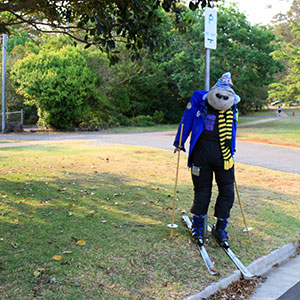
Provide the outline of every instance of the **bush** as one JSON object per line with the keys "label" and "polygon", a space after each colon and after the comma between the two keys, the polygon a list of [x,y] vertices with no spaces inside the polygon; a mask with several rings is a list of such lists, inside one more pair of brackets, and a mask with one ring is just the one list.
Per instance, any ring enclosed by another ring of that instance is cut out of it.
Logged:
{"label": "bush", "polygon": [[133,125],[138,127],[142,127],[153,126],[155,125],[155,122],[154,122],[152,117],[148,115],[139,115],[139,116],[132,118]]}
{"label": "bush", "polygon": [[[50,127],[58,129],[72,129],[87,121],[91,118],[91,124],[104,122],[107,117],[106,111],[108,107],[106,97],[102,97],[97,89],[97,85],[99,77],[89,66],[81,50],[71,46],[67,46],[57,51],[46,50],[42,50],[37,54],[31,54],[26,57],[15,64],[12,70],[11,77],[18,88],[18,92],[26,98],[29,103],[35,104],[38,110],[39,119],[39,123],[46,127]],[[101,118],[95,116],[95,112],[101,112]],[[96,123],[94,117],[98,118]]]}
{"label": "bush", "polygon": [[157,124],[161,124],[165,122],[165,120],[164,113],[162,111],[158,111],[156,110],[153,115],[153,121]]}

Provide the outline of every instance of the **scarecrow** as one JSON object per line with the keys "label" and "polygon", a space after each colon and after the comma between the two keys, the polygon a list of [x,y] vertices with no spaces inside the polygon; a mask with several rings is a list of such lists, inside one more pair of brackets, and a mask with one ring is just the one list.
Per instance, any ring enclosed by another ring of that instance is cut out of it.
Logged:
{"label": "scarecrow", "polygon": [[[183,116],[174,142],[175,151],[186,151],[184,144],[191,132],[188,165],[191,169],[192,178],[194,189],[194,200],[190,211],[193,215],[192,222],[192,234],[199,245],[203,245],[204,239],[204,218],[207,213],[211,197],[212,190],[213,174],[218,187],[218,194],[215,206],[214,215],[217,219],[217,223],[213,228],[212,232],[219,244],[224,247],[229,247],[228,236],[226,228],[234,200],[234,165],[233,156],[235,152],[236,140],[237,119],[238,113],[236,105],[240,100],[240,97],[236,94],[232,88],[231,74],[227,72],[220,77],[217,82],[209,91],[195,90],[190,100],[187,105]],[[181,124],[184,124],[182,135],[182,140],[181,147],[179,147],[180,133]]]}

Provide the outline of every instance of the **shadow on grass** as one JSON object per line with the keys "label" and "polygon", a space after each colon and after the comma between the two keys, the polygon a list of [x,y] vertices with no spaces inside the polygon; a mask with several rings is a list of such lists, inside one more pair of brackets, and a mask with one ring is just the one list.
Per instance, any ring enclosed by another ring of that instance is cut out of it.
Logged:
{"label": "shadow on grass", "polygon": [[[157,293],[166,293],[168,284],[176,285],[177,280],[186,285],[188,281],[181,273],[176,264],[176,259],[186,260],[185,247],[173,251],[173,242],[168,241],[165,233],[169,231],[165,225],[170,222],[171,211],[169,207],[171,202],[165,187],[153,187],[142,180],[131,186],[122,176],[106,173],[90,176],[86,174],[68,173],[67,178],[53,181],[40,181],[16,182],[5,179],[0,179],[1,201],[1,214],[0,220],[1,228],[1,285],[7,300],[12,297],[25,299],[40,294],[46,297],[64,297],[70,299],[81,294],[92,298],[100,296],[104,299],[136,299],[133,297],[156,297]],[[49,284],[51,278],[55,278],[64,284]],[[38,278],[33,277],[34,272],[40,269],[44,270]],[[54,255],[60,255],[64,258],[60,261],[51,260]],[[86,244],[82,247],[75,244],[79,240],[85,240]],[[73,284],[80,283],[80,288]],[[185,293],[179,288],[179,293]]]}

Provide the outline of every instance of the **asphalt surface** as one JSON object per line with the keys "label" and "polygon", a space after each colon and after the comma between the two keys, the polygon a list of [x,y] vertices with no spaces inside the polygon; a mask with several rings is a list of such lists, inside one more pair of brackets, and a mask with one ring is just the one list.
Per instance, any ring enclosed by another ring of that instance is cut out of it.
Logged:
{"label": "asphalt surface", "polygon": [[[0,143],[0,148],[7,147],[15,147],[27,145],[38,144],[74,141],[87,141],[92,145],[132,145],[147,146],[174,151],[173,143],[175,135],[175,131],[165,131],[163,132],[139,133],[111,134],[93,133],[88,132],[72,133],[46,134],[35,134],[31,133],[19,134],[0,134],[0,140],[18,140],[18,142],[6,143]],[[235,155],[235,161],[246,164],[258,166],[279,171],[300,174],[300,148],[283,147],[279,146],[259,143],[246,142],[237,140],[237,151]],[[188,148],[188,140],[185,147]]]}

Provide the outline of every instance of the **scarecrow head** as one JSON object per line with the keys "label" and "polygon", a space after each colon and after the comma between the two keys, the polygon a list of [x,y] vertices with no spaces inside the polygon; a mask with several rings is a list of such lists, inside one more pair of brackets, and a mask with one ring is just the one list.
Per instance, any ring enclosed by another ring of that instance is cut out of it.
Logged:
{"label": "scarecrow head", "polygon": [[229,109],[233,104],[237,104],[240,100],[240,98],[234,91],[231,87],[233,85],[232,83],[231,76],[230,72],[228,72],[223,74],[221,78],[219,78],[217,82],[210,90],[207,95],[207,100],[210,105],[215,109],[221,111]]}

